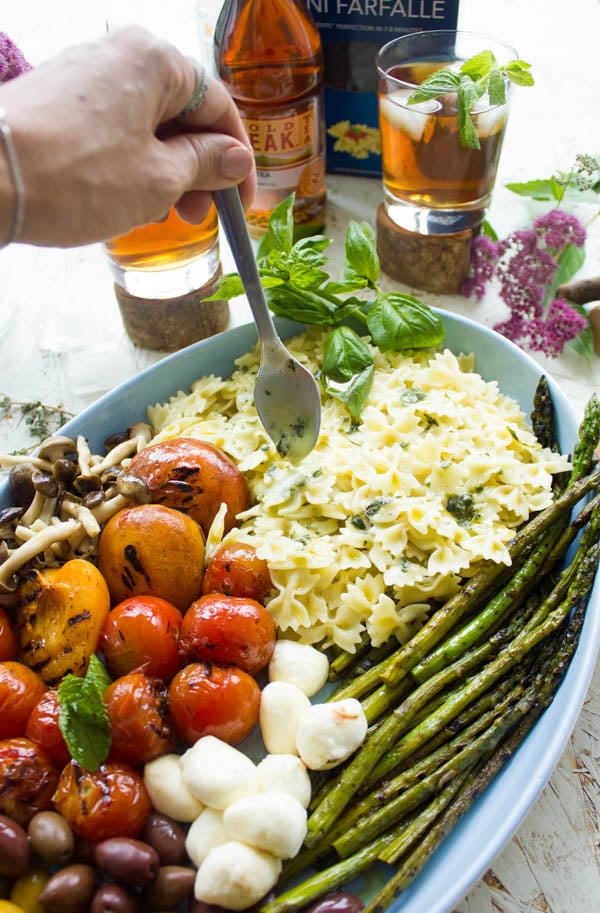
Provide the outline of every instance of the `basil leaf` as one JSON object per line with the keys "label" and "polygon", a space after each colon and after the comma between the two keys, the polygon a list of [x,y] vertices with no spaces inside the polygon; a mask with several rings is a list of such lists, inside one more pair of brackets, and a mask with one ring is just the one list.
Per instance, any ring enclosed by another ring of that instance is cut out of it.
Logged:
{"label": "basil leaf", "polygon": [[345,266],[355,274],[366,278],[373,285],[378,279],[380,271],[379,260],[377,254],[375,236],[372,226],[366,222],[358,222],[353,220],[348,224],[345,239]]}
{"label": "basil leaf", "polygon": [[257,254],[258,259],[265,256],[272,250],[288,253],[292,250],[294,238],[293,208],[296,194],[292,193],[277,206],[270,215],[267,231],[259,243]]}
{"label": "basil leaf", "polygon": [[274,314],[302,323],[313,324],[335,324],[336,306],[317,293],[308,289],[297,289],[290,284],[284,284],[275,288],[265,289],[265,295],[269,306]]}
{"label": "basil leaf", "polygon": [[343,402],[354,419],[359,420],[362,410],[371,390],[374,374],[374,366],[371,365],[356,375],[344,385],[334,384],[330,383],[326,375],[324,375],[325,383],[325,388],[329,395]]}
{"label": "basil leaf", "polygon": [[110,678],[104,666],[96,656],[92,654],[85,678],[70,675],[65,676],[58,689],[59,711],[59,728],[64,738],[72,758],[87,770],[94,771],[109,755],[111,740],[111,728],[106,706],[103,699],[104,692],[111,682]]}
{"label": "basil leaf", "polygon": [[444,337],[444,329],[441,319],[433,310],[412,297],[398,293],[390,293],[376,298],[367,315],[367,325],[375,345],[382,351],[400,351],[411,348],[425,348],[439,345]]}
{"label": "basil leaf", "polygon": [[338,326],[327,337],[325,345],[323,361],[323,371],[327,377],[337,382],[346,383],[365,368],[373,364],[373,358],[367,343],[351,328],[347,326]]}
{"label": "basil leaf", "polygon": [[243,285],[239,276],[237,273],[224,274],[220,279],[216,290],[211,296],[207,296],[204,300],[207,301],[224,300],[228,300],[245,294]]}

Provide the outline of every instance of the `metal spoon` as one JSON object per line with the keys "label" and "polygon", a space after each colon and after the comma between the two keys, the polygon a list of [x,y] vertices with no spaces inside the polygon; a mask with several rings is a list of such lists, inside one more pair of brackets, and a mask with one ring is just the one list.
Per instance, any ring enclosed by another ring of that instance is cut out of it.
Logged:
{"label": "metal spoon", "polygon": [[216,208],[237,266],[258,331],[260,343],[260,364],[254,388],[254,401],[259,418],[280,455],[288,458],[293,462],[298,462],[308,455],[315,445],[319,434],[321,413],[320,392],[315,378],[286,348],[277,334],[265,297],[247,228],[244,212],[237,187],[213,192]]}

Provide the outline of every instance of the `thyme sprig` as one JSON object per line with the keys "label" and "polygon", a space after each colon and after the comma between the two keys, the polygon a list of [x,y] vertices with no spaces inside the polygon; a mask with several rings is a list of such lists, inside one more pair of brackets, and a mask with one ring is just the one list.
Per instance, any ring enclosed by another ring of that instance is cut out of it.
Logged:
{"label": "thyme sprig", "polygon": [[23,401],[17,400],[5,394],[0,394],[0,420],[11,420],[19,422],[24,422],[31,436],[35,439],[36,443],[44,439],[59,429],[73,415],[61,406],[55,406],[44,403],[39,400],[29,401]]}

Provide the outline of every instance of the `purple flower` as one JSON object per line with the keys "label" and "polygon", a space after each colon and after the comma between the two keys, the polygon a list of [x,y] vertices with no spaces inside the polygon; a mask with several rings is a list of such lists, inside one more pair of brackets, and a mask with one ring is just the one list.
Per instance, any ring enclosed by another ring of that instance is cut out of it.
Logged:
{"label": "purple flower", "polygon": [[534,220],[533,225],[533,230],[538,240],[543,243],[546,250],[550,250],[559,253],[569,242],[580,248],[584,246],[586,238],[586,230],[575,216],[556,208]]}
{"label": "purple flower", "polygon": [[4,33],[0,31],[0,85],[31,69],[31,66],[25,58],[23,54],[10,38]]}
{"label": "purple flower", "polygon": [[484,235],[479,235],[472,241],[470,271],[463,281],[460,290],[460,294],[466,297],[472,297],[480,301],[484,296],[487,284],[494,276],[498,254],[497,245],[488,237]]}
{"label": "purple flower", "polygon": [[552,301],[549,306],[545,319],[533,322],[529,332],[531,349],[544,352],[551,357],[555,357],[561,354],[566,344],[571,341],[588,326],[588,321],[565,300],[559,298]]}

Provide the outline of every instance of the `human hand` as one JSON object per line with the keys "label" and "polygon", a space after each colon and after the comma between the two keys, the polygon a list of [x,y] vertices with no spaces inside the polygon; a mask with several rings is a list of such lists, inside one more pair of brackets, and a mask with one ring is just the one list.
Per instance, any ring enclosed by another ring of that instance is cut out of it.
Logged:
{"label": "human hand", "polygon": [[178,116],[194,92],[197,75],[194,63],[169,44],[136,25],[119,29],[96,41],[74,47],[0,87],[0,101],[10,125],[25,192],[24,220],[17,240],[41,245],[74,246],[108,239],[124,233],[137,226],[162,219],[173,204],[183,220],[201,223],[212,201],[210,191],[238,184],[244,205],[249,207],[255,192],[254,157],[235,104],[223,84],[211,79],[203,103],[189,115]]}

